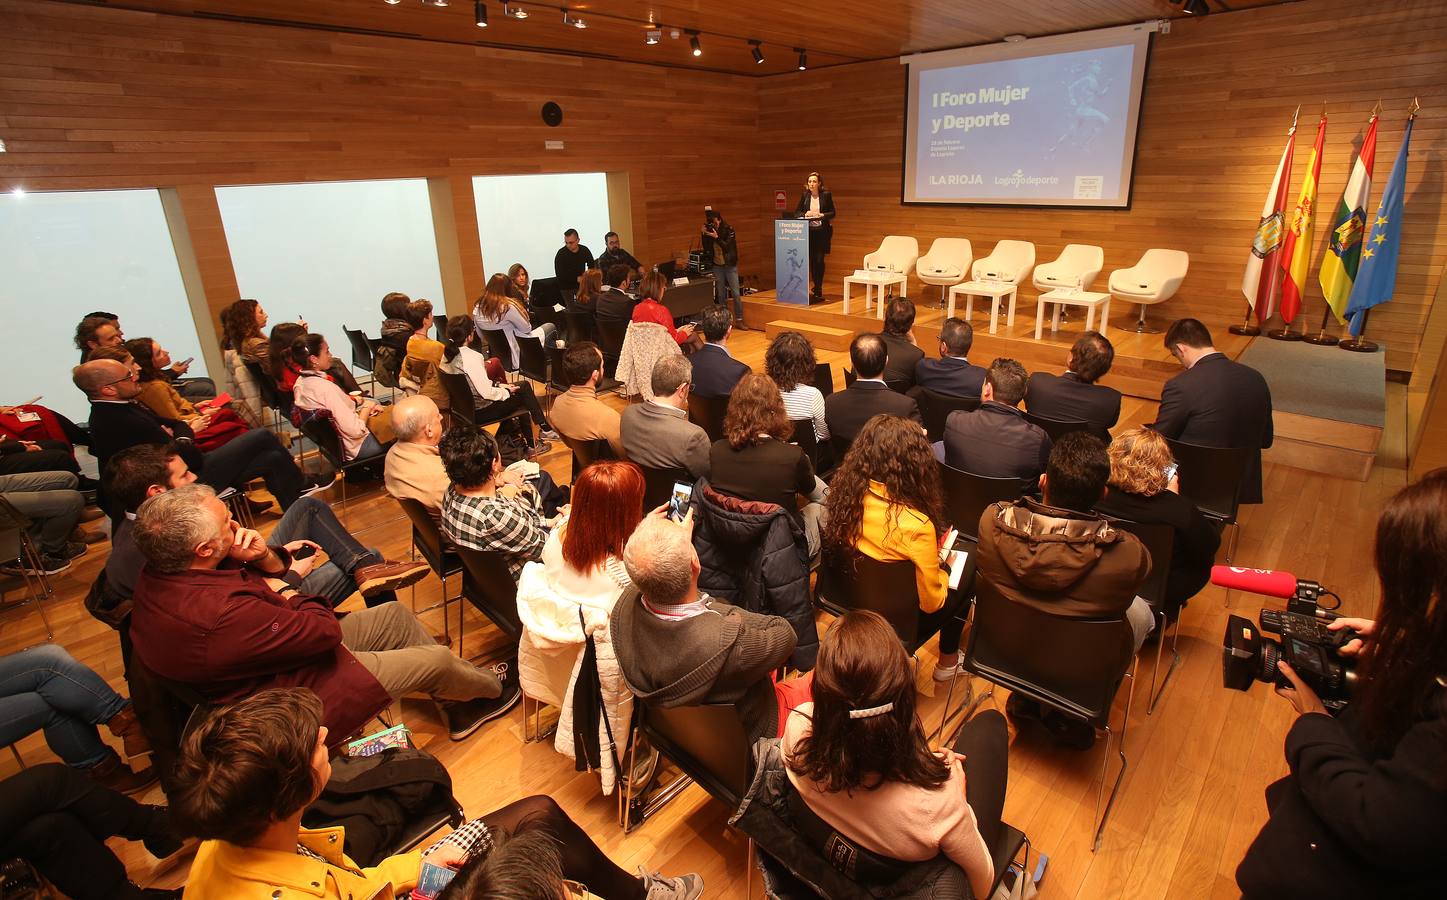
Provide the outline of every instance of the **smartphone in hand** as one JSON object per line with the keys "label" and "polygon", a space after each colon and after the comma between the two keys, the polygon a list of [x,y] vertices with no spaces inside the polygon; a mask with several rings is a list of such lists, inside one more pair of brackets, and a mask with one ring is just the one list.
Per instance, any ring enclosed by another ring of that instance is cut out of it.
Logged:
{"label": "smartphone in hand", "polygon": [[681,522],[686,515],[690,503],[693,485],[683,482],[675,482],[669,503],[668,515],[670,519]]}

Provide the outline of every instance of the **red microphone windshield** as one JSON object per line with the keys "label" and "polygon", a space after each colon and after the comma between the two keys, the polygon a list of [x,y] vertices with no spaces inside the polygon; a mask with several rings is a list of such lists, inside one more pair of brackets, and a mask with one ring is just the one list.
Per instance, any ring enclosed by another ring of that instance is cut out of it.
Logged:
{"label": "red microphone windshield", "polygon": [[1225,587],[1232,590],[1241,590],[1286,599],[1293,597],[1296,591],[1298,579],[1288,572],[1218,565],[1211,568],[1211,584]]}

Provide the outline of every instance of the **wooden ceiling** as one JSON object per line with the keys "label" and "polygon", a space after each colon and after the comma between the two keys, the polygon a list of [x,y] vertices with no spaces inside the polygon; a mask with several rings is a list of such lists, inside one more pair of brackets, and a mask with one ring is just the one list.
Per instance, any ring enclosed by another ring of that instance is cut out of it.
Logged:
{"label": "wooden ceiling", "polygon": [[[797,48],[805,48],[810,68],[997,41],[1012,33],[1033,37],[1185,15],[1180,4],[1166,0],[1056,0],[1014,4],[1000,0],[838,0],[806,2],[774,0],[560,0],[516,3],[529,13],[526,20],[504,17],[502,0],[486,0],[489,27],[479,29],[474,20],[474,0],[449,0],[445,8],[427,0],[238,0],[98,0],[103,5],[181,15],[556,52],[751,75],[777,74],[797,70]],[[1289,2],[1293,0],[1207,0],[1213,14]],[[587,22],[585,29],[563,24],[564,9]],[[751,55],[750,40],[762,41],[763,64],[756,64]],[[652,27],[663,31],[660,43],[646,46],[645,34]],[[690,30],[698,31],[702,55],[691,55]]]}

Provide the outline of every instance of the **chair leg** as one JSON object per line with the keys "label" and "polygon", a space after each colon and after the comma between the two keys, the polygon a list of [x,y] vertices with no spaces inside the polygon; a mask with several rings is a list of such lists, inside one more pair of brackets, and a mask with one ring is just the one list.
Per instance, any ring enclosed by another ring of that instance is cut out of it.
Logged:
{"label": "chair leg", "polygon": [[752,900],[752,887],[755,864],[755,858],[756,850],[753,838],[748,838],[746,866],[747,866],[746,881],[746,891],[745,900]]}
{"label": "chair leg", "polygon": [[1138,665],[1138,659],[1133,661],[1131,670],[1126,676],[1131,682],[1127,697],[1127,703],[1119,735],[1116,739],[1117,749],[1120,761],[1120,767],[1102,814],[1101,803],[1104,798],[1106,774],[1108,770],[1112,732],[1107,720],[1105,729],[1107,736],[1105,752],[1103,756],[1096,808],[1098,822],[1093,839],[1092,853],[1098,851],[1108,818],[1115,802],[1128,765],[1128,760],[1124,750],[1124,745],[1132,706],[1136,672]]}
{"label": "chair leg", "polygon": [[1232,530],[1232,537],[1227,549],[1226,558],[1226,562],[1229,566],[1232,560],[1239,536],[1240,530],[1239,522],[1233,520],[1230,524]]}
{"label": "chair leg", "polygon": [[9,747],[17,763],[22,770],[28,768],[17,748],[13,743]]}
{"label": "chair leg", "polygon": [[1177,645],[1179,634],[1180,621],[1179,614],[1172,628],[1171,646],[1172,650],[1172,659],[1157,691],[1157,679],[1160,673],[1165,637],[1164,630],[1169,624],[1162,613],[1159,626],[1162,630],[1158,638],[1155,664],[1152,675],[1152,680],[1147,715],[1152,714],[1181,660]]}

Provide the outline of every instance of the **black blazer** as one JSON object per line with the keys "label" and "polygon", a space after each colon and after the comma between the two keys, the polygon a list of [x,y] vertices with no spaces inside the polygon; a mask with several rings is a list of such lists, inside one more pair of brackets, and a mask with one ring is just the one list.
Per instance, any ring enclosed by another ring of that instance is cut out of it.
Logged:
{"label": "black blazer", "polygon": [[893,391],[881,382],[860,380],[842,391],[836,392],[825,399],[825,418],[832,440],[836,439],[846,444],[852,442],[869,419],[878,414],[888,414],[910,419],[918,423],[922,421],[916,401],[910,397]]}
{"label": "black blazer", "polygon": [[1173,621],[1182,605],[1202,589],[1208,581],[1220,542],[1220,535],[1207,517],[1188,499],[1169,491],[1152,496],[1123,492],[1112,486],[1095,508],[1095,512],[1134,522],[1171,525],[1174,530],[1171,565],[1166,585],[1165,612]]}
{"label": "black blazer", "polygon": [[[832,240],[832,220],[836,214],[831,191],[820,188],[820,200],[821,224],[817,226],[810,225],[809,230],[811,246],[822,249],[825,253],[829,252]],[[802,219],[810,207],[811,193],[806,189],[802,192],[794,213],[795,217]]]}
{"label": "black blazer", "polygon": [[796,495],[813,493],[815,476],[807,455],[796,445],[770,438],[736,452],[725,438],[711,444],[709,484],[720,492],[746,500],[772,503],[780,506],[796,521],[800,516]]}
{"label": "black blazer", "polygon": [[[103,402],[91,404],[89,423],[92,440],[92,451],[96,457],[102,475],[111,456],[130,447],[145,444],[164,444],[177,439],[181,456],[198,476],[203,472],[202,455],[192,442],[195,434],[185,422],[160,417],[146,407],[137,403],[118,403]],[[166,433],[165,428],[171,428],[171,434]]]}
{"label": "black blazer", "polygon": [[883,376],[886,382],[893,384],[897,382],[902,384],[896,390],[905,391],[914,386],[916,366],[924,357],[923,351],[904,336],[888,332],[882,332],[878,335],[886,345],[888,355]]}
{"label": "black blazer", "polygon": [[717,345],[706,343],[689,356],[692,366],[692,390],[701,396],[712,397],[728,397],[742,377],[752,371],[749,366],[733,358],[724,348]]}
{"label": "black blazer", "polygon": [[1219,352],[1202,358],[1192,367],[1171,379],[1164,387],[1156,422],[1151,427],[1165,437],[1203,446],[1246,448],[1252,451],[1243,480],[1240,503],[1262,503],[1261,450],[1271,446],[1274,438],[1270,390],[1263,376],[1254,369],[1231,360]]}
{"label": "black blazer", "polygon": [[1039,475],[1045,471],[1052,442],[1046,432],[1025,420],[1023,413],[1017,408],[993,400],[983,403],[977,411],[954,411],[947,417],[943,439],[946,463],[954,468],[977,475],[998,478],[1015,477],[1020,479],[1024,490],[1032,491],[1037,487]]}
{"label": "black blazer", "polygon": [[921,358],[915,368],[915,384],[944,395],[968,398],[979,398],[987,371],[985,368],[971,364],[965,359],[949,357],[938,359]]}
{"label": "black blazer", "polygon": [[1074,373],[1068,371],[1059,376],[1044,372],[1033,373],[1029,379],[1025,401],[1026,408],[1030,413],[1047,418],[1066,421],[1085,421],[1103,432],[1116,425],[1119,419],[1122,396],[1119,391],[1103,385],[1087,383]]}
{"label": "black blazer", "polygon": [[617,321],[626,322],[631,321],[632,313],[638,302],[624,291],[605,287],[598,296],[593,308],[596,320],[605,321]]}

